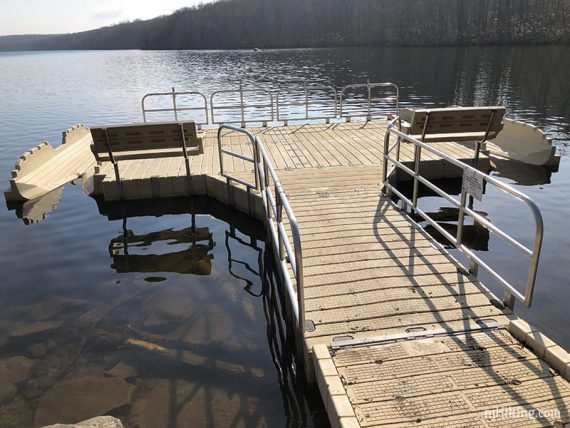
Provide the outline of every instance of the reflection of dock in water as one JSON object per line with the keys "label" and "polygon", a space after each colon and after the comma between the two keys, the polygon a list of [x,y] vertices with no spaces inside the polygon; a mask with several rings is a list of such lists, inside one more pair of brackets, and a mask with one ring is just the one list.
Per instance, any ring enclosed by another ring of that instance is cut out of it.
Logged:
{"label": "reflection of dock in water", "polygon": [[[154,232],[141,235],[137,235],[125,228],[124,233],[111,241],[109,248],[110,255],[113,259],[112,268],[119,273],[136,272],[146,273],[159,272],[165,272],[185,274],[207,275],[211,273],[211,260],[213,256],[208,253],[215,245],[212,234],[208,228],[202,227],[197,228],[193,226],[178,231],[170,229],[158,232]],[[166,247],[186,244],[190,245],[187,249],[163,254],[131,254],[130,251],[142,248],[146,249],[152,245],[164,243]]]}
{"label": "reflection of dock in water", "polygon": [[[294,366],[294,333],[286,321],[286,300],[278,284],[278,273],[255,222],[245,216],[211,200],[179,198],[165,201],[161,204],[137,201],[114,204],[99,202],[100,211],[111,219],[123,219],[123,233],[110,242],[109,253],[113,260],[113,268],[118,272],[170,272],[182,274],[209,275],[212,270],[213,251],[216,247],[214,233],[207,227],[200,227],[201,220],[196,213],[218,215],[229,223],[223,232],[227,261],[225,268],[228,274],[239,281],[236,289],[244,292],[232,295],[230,304],[225,294],[213,303],[200,291],[200,287],[177,287],[167,283],[161,284],[154,290],[144,287],[149,294],[139,300],[138,310],[130,319],[128,327],[129,338],[124,344],[123,354],[126,364],[141,373],[152,371],[161,378],[151,392],[161,388],[166,383],[161,379],[176,378],[177,389],[191,384],[197,397],[204,396],[204,405],[215,413],[216,403],[224,403],[224,413],[213,418],[222,421],[221,426],[228,422],[226,418],[247,421],[247,425],[265,425],[269,416],[262,411],[247,416],[232,397],[238,394],[248,394],[249,400],[264,402],[263,390],[270,374],[263,362],[264,354],[258,344],[242,338],[238,341],[230,334],[240,323],[249,322],[266,325],[270,358],[276,369],[278,386],[282,397],[287,426],[304,426],[314,417],[313,402],[308,400],[304,374]],[[192,214],[192,226],[178,230],[170,229],[136,235],[128,226],[128,218],[142,216],[160,216],[174,214]],[[180,401],[175,388],[171,394],[163,394],[160,406],[171,408]],[[262,312],[253,311],[252,298],[262,305]],[[218,287],[206,287],[210,290],[225,288],[228,283],[220,283],[213,279]],[[186,249],[173,252],[168,249],[186,245]],[[180,412],[187,411],[188,405],[181,405]],[[188,309],[177,313],[178,305]],[[178,413],[175,409],[170,415],[177,419]],[[159,254],[139,254],[143,250]],[[196,326],[209,325],[208,330]],[[231,317],[227,310],[236,311]]]}
{"label": "reflection of dock in water", "polygon": [[[489,230],[475,221],[473,224],[464,224],[462,228],[463,239],[463,243],[471,249],[481,251],[488,251],[490,235]],[[426,212],[426,214],[448,233],[455,236],[458,228],[457,221],[459,213],[457,209],[449,207],[442,207],[436,212]],[[436,228],[429,224],[423,227],[434,239],[447,248],[454,248],[454,245],[449,242]],[[475,211],[480,215],[487,219],[487,213],[480,211]],[[412,217],[422,225],[422,219],[418,216]]]}
{"label": "reflection of dock in water", "polygon": [[55,210],[61,199],[63,187],[60,187],[36,199],[23,201],[6,201],[8,210],[14,210],[17,217],[22,219],[25,224],[27,225],[43,221],[49,213]]}

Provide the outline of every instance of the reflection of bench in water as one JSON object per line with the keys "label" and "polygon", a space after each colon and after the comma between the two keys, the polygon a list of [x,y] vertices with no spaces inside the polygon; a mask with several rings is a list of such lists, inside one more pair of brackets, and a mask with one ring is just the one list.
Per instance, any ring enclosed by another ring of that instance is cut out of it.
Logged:
{"label": "reflection of bench in water", "polygon": [[[112,268],[119,273],[136,272],[146,273],[157,272],[168,272],[185,274],[206,275],[211,274],[211,260],[213,256],[208,254],[215,246],[211,233],[208,228],[199,228],[192,227],[176,231],[171,229],[142,235],[136,235],[126,228],[124,233],[111,241],[109,248],[110,255],[113,259]],[[190,244],[190,247],[185,250],[163,254],[129,254],[129,248],[147,248],[154,243],[162,243],[170,245]]]}

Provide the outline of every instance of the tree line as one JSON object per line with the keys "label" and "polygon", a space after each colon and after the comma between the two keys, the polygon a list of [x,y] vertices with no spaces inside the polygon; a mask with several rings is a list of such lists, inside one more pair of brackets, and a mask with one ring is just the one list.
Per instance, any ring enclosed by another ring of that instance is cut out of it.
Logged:
{"label": "tree line", "polygon": [[182,9],[172,14],[145,21],[130,22],[79,33],[43,36],[16,36],[0,37],[0,50],[103,49],[222,49],[356,46],[424,46],[526,44],[564,44],[570,42],[570,0],[221,0],[214,3]]}

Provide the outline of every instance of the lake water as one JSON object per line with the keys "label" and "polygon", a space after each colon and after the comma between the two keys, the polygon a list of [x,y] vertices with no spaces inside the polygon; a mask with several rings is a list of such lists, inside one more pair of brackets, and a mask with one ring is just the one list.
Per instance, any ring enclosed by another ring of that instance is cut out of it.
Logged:
{"label": "lake water", "polygon": [[[0,300],[0,427],[36,426],[111,410],[129,426],[326,426],[326,418],[317,393],[307,391],[292,371],[286,334],[279,320],[280,306],[259,226],[211,202],[181,200],[165,206],[130,205],[126,213],[117,207],[100,205],[82,193],[81,186],[68,185],[64,188],[59,205],[40,223],[27,225],[4,206],[0,209]],[[77,123],[92,125],[141,121],[140,100],[145,93],[168,91],[173,86],[180,90],[196,90],[208,94],[221,89],[236,88],[239,82],[270,84],[308,80],[338,86],[369,81],[393,81],[401,87],[402,105],[419,106],[475,105],[506,105],[509,116],[534,123],[550,135],[562,156],[559,171],[500,164],[494,174],[531,196],[539,204],[545,219],[545,238],[533,308],[516,310],[551,337],[570,350],[568,307],[570,303],[570,80],[570,47],[532,47],[480,48],[371,48],[245,52],[144,51],[0,53],[0,176],[6,188],[14,161],[26,150],[44,140],[59,144],[62,130]],[[530,231],[524,212],[491,193],[482,207],[493,219],[523,241]],[[491,238],[482,254],[517,279],[523,263]],[[77,397],[89,397],[95,390],[100,398],[88,406],[76,404]],[[427,196],[421,202],[435,211],[444,204]],[[148,349],[148,343],[159,343],[164,349]]]}

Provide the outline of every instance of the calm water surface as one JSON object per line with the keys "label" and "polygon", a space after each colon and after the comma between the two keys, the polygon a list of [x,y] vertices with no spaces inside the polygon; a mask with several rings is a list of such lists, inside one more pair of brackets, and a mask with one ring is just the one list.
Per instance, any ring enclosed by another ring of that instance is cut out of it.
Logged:
{"label": "calm water surface", "polygon": [[[15,427],[40,425],[108,412],[120,416],[127,426],[318,426],[326,424],[319,398],[305,389],[291,371],[286,336],[279,335],[279,297],[274,290],[271,267],[258,226],[214,204],[181,201],[165,206],[130,206],[127,210],[101,205],[83,194],[80,185],[64,188],[59,206],[41,223],[27,225],[4,206],[0,210],[0,300],[0,426]],[[139,101],[146,92],[167,91],[172,87],[208,93],[237,86],[237,81],[262,84],[308,80],[339,86],[366,81],[392,81],[401,86],[403,104],[417,106],[478,105],[506,105],[510,116],[537,124],[553,138],[562,157],[559,171],[498,164],[495,174],[531,196],[541,206],[546,226],[543,253],[533,309],[519,311],[569,350],[570,260],[570,83],[566,77],[570,64],[570,47],[503,47],[499,48],[350,49],[249,52],[69,52],[0,54],[0,175],[5,187],[17,156],[45,139],[58,145],[62,130],[77,123],[91,125],[140,121]],[[525,242],[532,237],[524,209],[490,192],[478,209],[488,212],[491,219]],[[523,261],[491,238],[484,246],[483,256],[515,280],[522,280]],[[421,202],[435,212],[444,204],[428,195]],[[94,391],[99,392],[89,406],[73,404]]]}

